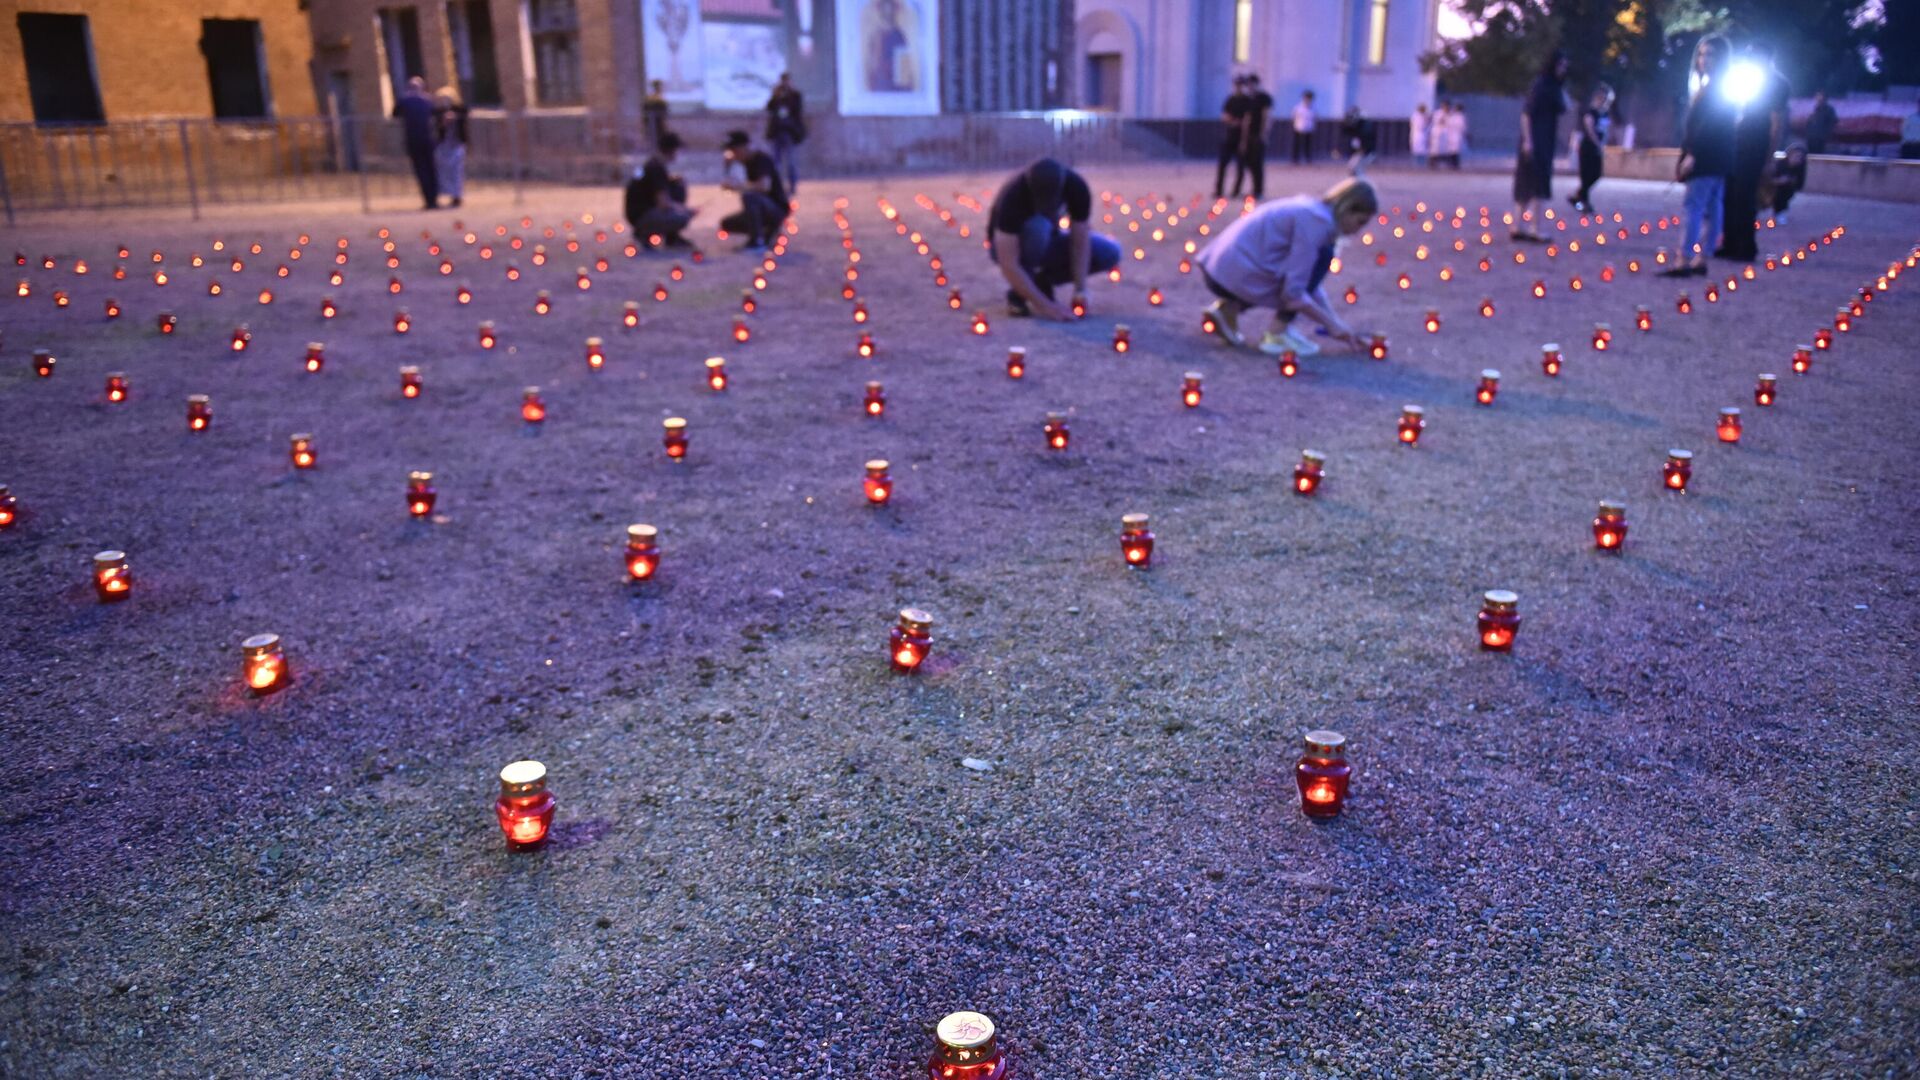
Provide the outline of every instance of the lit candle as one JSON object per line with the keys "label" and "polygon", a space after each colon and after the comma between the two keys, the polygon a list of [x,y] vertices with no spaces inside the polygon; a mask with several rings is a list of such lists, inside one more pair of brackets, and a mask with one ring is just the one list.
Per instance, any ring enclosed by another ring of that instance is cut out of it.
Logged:
{"label": "lit candle", "polygon": [[395,312],[393,319],[393,329],[396,334],[404,334],[409,332],[411,326],[410,315],[403,309]]}
{"label": "lit candle", "polygon": [[310,433],[297,433],[290,436],[289,456],[294,469],[303,470],[312,468],[316,462],[315,452],[312,445],[313,438]]}
{"label": "lit candle", "polygon": [[242,352],[247,348],[251,340],[250,330],[244,323],[232,330],[230,342],[231,352]]}
{"label": "lit candle", "polygon": [[1297,352],[1288,348],[1282,352],[1278,359],[1278,370],[1283,377],[1291,378],[1297,375],[1299,369]]}
{"label": "lit candle", "polygon": [[1154,537],[1149,528],[1149,516],[1144,513],[1129,513],[1122,516],[1120,543],[1125,563],[1134,569],[1147,569],[1150,563],[1154,545]]}
{"label": "lit candle", "polygon": [[104,308],[105,319],[114,319],[119,317],[121,313],[121,307],[116,300],[110,298],[105,301]]}
{"label": "lit candle", "polygon": [[1350,285],[1344,293],[1343,298],[1345,302],[1350,305],[1357,303],[1359,296],[1357,291],[1357,287]]}
{"label": "lit candle", "polygon": [[1712,283],[1708,283],[1703,290],[1705,300],[1709,303],[1717,303],[1719,298],[1719,290],[1717,285]]}
{"label": "lit candle", "polygon": [[1346,759],[1346,739],[1342,734],[1328,730],[1314,730],[1306,733],[1303,740],[1303,752],[1296,764],[1296,783],[1300,793],[1302,812],[1311,819],[1330,819],[1338,815],[1346,797],[1352,769]]}
{"label": "lit candle", "polygon": [[1386,335],[1377,333],[1372,336],[1368,354],[1374,359],[1382,361],[1386,359],[1388,354],[1388,340]]}
{"label": "lit candle", "polygon": [[478,332],[478,343],[484,349],[493,349],[497,342],[495,330],[495,324],[491,321],[481,321]]}
{"label": "lit candle", "polygon": [[552,308],[550,294],[545,290],[538,290],[533,308],[535,314],[544,316],[550,312]]}
{"label": "lit candle", "polygon": [[50,350],[36,349],[33,353],[33,364],[37,377],[48,378],[53,375],[57,361],[55,356]]}
{"label": "lit candle", "polygon": [[1741,421],[1741,410],[1737,407],[1725,407],[1719,410],[1719,416],[1716,426],[1716,434],[1722,443],[1735,443],[1740,440],[1742,428]]}
{"label": "lit candle", "polygon": [[1315,494],[1325,479],[1324,467],[1325,457],[1323,453],[1312,449],[1307,449],[1302,452],[1301,460],[1293,469],[1293,488],[1297,495],[1308,496]]}
{"label": "lit candle", "polygon": [[410,516],[416,519],[424,519],[432,512],[437,500],[437,490],[433,483],[433,472],[415,469],[409,473],[407,489],[407,503]]}
{"label": "lit candle", "polygon": [[947,300],[948,306],[954,310],[959,310],[964,304],[961,291],[956,288],[950,291]]}
{"label": "lit candle", "polygon": [[863,402],[863,408],[868,416],[877,417],[883,415],[885,409],[886,401],[883,385],[880,381],[868,381],[865,385],[865,394]]}
{"label": "lit candle", "polygon": [[1813,346],[1803,344],[1797,346],[1792,356],[1791,367],[1796,374],[1805,374],[1811,367]]}
{"label": "lit candle", "polygon": [[1676,309],[1678,313],[1683,315],[1690,314],[1692,310],[1692,304],[1689,295],[1685,292],[1681,292],[1676,299]]}
{"label": "lit candle", "polygon": [[1396,284],[1400,290],[1409,290],[1411,286],[1410,276],[1404,272],[1397,276]]}
{"label": "lit candle", "polygon": [[591,371],[600,371],[606,361],[603,338],[591,336],[585,340],[584,349],[584,354],[587,365]]}
{"label": "lit candle", "polygon": [[1157,287],[1152,287],[1149,292],[1147,298],[1150,306],[1161,306],[1164,302],[1164,296],[1161,290]]}
{"label": "lit candle", "polygon": [[1639,304],[1636,308],[1635,323],[1638,329],[1643,332],[1650,331],[1652,326],[1650,307]]}
{"label": "lit candle", "polygon": [[1063,451],[1068,448],[1070,433],[1065,414],[1061,412],[1047,412],[1043,431],[1049,448],[1056,451]]}
{"label": "lit candle", "polygon": [[1544,298],[1546,294],[1546,288],[1543,280],[1535,280],[1531,287],[1531,294],[1536,298]]}
{"label": "lit candle", "polygon": [[1475,395],[1477,403],[1484,406],[1489,406],[1494,403],[1497,396],[1500,377],[1500,372],[1496,369],[1487,368],[1482,370]]}
{"label": "lit candle", "polygon": [[1482,650],[1503,652],[1510,651],[1521,620],[1517,610],[1518,596],[1511,591],[1495,589],[1485,592],[1477,621],[1480,642]]}
{"label": "lit candle", "polygon": [[249,690],[257,696],[264,696],[282,688],[287,682],[288,665],[277,635],[268,633],[251,636],[241,643],[243,658],[243,676]]}
{"label": "lit candle", "polygon": [[930,631],[933,621],[931,615],[917,608],[904,608],[899,612],[898,621],[889,631],[889,656],[894,671],[909,673],[916,671],[928,656],[932,642]]}
{"label": "lit candle", "polygon": [[1592,528],[1595,545],[1600,550],[1617,553],[1622,549],[1628,530],[1624,503],[1611,500],[1601,500],[1598,506],[1598,511],[1592,522]]}
{"label": "lit candle", "polygon": [[538,848],[547,838],[556,807],[554,796],[547,790],[546,767],[538,761],[520,760],[509,764],[499,772],[500,793],[496,801],[496,815],[509,851],[523,851]]}
{"label": "lit candle", "polygon": [[1200,403],[1202,398],[1202,373],[1189,371],[1184,374],[1183,381],[1182,400],[1184,405],[1189,408],[1197,407]]}
{"label": "lit candle", "polygon": [[675,462],[683,461],[688,451],[687,421],[680,417],[668,417],[663,422],[663,446],[668,457]]}
{"label": "lit candle", "polygon": [[859,356],[863,358],[872,358],[876,353],[876,348],[873,337],[870,333],[863,332],[859,337],[856,350]]}
{"label": "lit candle", "polygon": [[18,522],[18,498],[10,492],[8,485],[0,484],[0,530],[11,528]]}
{"label": "lit candle", "polygon": [[864,493],[869,505],[876,506],[886,505],[890,499],[893,481],[888,471],[890,463],[884,459],[873,459],[865,463]]}
{"label": "lit candle", "polygon": [[1009,1061],[996,1046],[994,1022],[982,1013],[960,1010],[943,1017],[936,1027],[937,1044],[925,1070],[928,1080],[1011,1080]]}
{"label": "lit candle", "polygon": [[650,579],[656,571],[659,564],[658,529],[652,525],[635,523],[628,526],[626,533],[625,564],[629,581],[638,582]]}
{"label": "lit candle", "polygon": [[1441,321],[1438,311],[1430,308],[1426,313],[1424,324],[1425,329],[1429,333],[1437,333],[1441,325]]}
{"label": "lit candle", "polygon": [[320,342],[309,342],[306,346],[306,352],[304,360],[304,369],[310,373],[317,373],[321,371],[324,364],[324,344]]}
{"label": "lit candle", "polygon": [[989,331],[989,324],[985,311],[976,310],[973,314],[971,322],[971,330],[976,335],[986,335]]}
{"label": "lit candle", "polygon": [[129,384],[127,376],[122,372],[112,372],[107,375],[105,385],[105,392],[107,400],[112,403],[121,403],[127,399],[129,392]]}
{"label": "lit candle", "polygon": [[208,394],[189,395],[187,409],[187,421],[190,432],[200,432],[206,430],[211,424],[211,409]]}
{"label": "lit candle", "polygon": [[1485,318],[1490,318],[1494,316],[1496,311],[1493,301],[1489,298],[1483,298],[1480,304],[1479,309],[1480,314]]}
{"label": "lit candle", "polygon": [[[1071,303],[1071,313],[1076,318],[1082,318],[1086,315],[1087,309],[1084,299],[1076,296]],[[1120,279],[1118,267],[1109,272],[1110,281],[1117,283]]]}
{"label": "lit candle", "polygon": [[1691,475],[1692,452],[1680,449],[1669,449],[1662,471],[1663,482],[1668,490],[1685,494]]}
{"label": "lit candle", "polygon": [[576,271],[576,284],[579,291],[588,291],[591,287],[591,279],[586,267],[579,267]]}
{"label": "lit candle", "polygon": [[320,310],[323,318],[328,319],[334,318],[338,314],[338,309],[332,298],[323,298]]}
{"label": "lit candle", "polygon": [[1126,353],[1130,347],[1130,328],[1124,324],[1117,324],[1113,331],[1112,348],[1117,353]]}
{"label": "lit candle", "polygon": [[1014,346],[1009,349],[1006,365],[1006,371],[1008,376],[1013,379],[1020,379],[1024,377],[1026,365],[1026,348],[1019,346]]}
{"label": "lit candle", "polygon": [[1562,355],[1560,347],[1557,343],[1548,343],[1542,346],[1542,369],[1544,374],[1550,377],[1556,377],[1560,372],[1562,364]]}
{"label": "lit candle", "polygon": [[1398,438],[1402,444],[1410,447],[1416,445],[1425,427],[1424,410],[1422,406],[1409,404],[1403,407],[1403,412],[1398,424]]}
{"label": "lit candle", "polygon": [[1831,349],[1833,334],[1831,329],[1823,327],[1816,330],[1813,344],[1815,349],[1823,351]]}
{"label": "lit candle", "polygon": [[104,550],[93,555],[93,577],[99,602],[110,603],[125,600],[130,594],[133,578],[125,551],[115,550]]}
{"label": "lit candle", "polygon": [[411,399],[419,397],[422,390],[422,384],[419,367],[415,366],[403,366],[400,368],[401,390],[403,398]]}
{"label": "lit candle", "polygon": [[542,423],[546,417],[546,409],[539,386],[528,386],[523,389],[523,399],[520,412],[526,424],[535,425]]}
{"label": "lit candle", "polygon": [[1770,406],[1774,403],[1777,393],[1777,376],[1770,373],[1763,373],[1758,376],[1754,397],[1756,405],[1763,406]]}
{"label": "lit candle", "polygon": [[172,312],[162,312],[156,318],[156,328],[161,335],[171,335],[177,326],[178,322],[177,318]]}
{"label": "lit candle", "polygon": [[471,290],[467,285],[463,283],[456,289],[456,302],[460,305],[466,305],[470,304],[473,295]]}

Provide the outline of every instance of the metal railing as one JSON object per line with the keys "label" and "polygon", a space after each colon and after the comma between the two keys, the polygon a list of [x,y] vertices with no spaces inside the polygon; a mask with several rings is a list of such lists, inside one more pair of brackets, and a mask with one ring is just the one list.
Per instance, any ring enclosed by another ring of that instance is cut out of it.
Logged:
{"label": "metal railing", "polygon": [[[362,206],[419,198],[401,126],[391,117],[327,116],[249,121],[190,119],[68,125],[0,124],[0,199],[9,223],[22,213],[131,208],[189,208],[196,217],[207,208],[298,200],[356,201]],[[1220,125],[1210,119],[1138,119],[1095,112],[944,114],[930,117],[816,117],[799,152],[802,175],[820,177],[1008,169],[1047,154],[1084,166],[1215,159]],[[466,176],[479,187],[541,183],[611,185],[628,177],[647,151],[638,118],[574,110],[556,113],[475,113],[470,117]],[[758,128],[759,116],[702,115],[674,119],[672,127],[688,141],[677,168],[695,182],[717,179],[722,171],[718,148],[731,128]],[[1406,122],[1375,121],[1379,152],[1389,155],[1406,151]],[[1340,141],[1337,121],[1327,120],[1313,133],[1315,159],[1330,159]],[[1286,160],[1292,135],[1284,117],[1275,122],[1267,144],[1270,161]]]}

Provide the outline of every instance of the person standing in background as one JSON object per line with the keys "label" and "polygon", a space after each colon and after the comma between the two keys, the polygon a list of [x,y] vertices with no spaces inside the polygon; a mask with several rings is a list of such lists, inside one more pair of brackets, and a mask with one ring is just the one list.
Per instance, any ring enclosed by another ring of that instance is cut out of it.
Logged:
{"label": "person standing in background", "polygon": [[1311,89],[1304,91],[1292,112],[1292,138],[1291,161],[1295,165],[1309,162],[1313,133],[1316,122],[1314,111],[1315,94]]}
{"label": "person standing in background", "polygon": [[437,209],[439,192],[436,161],[435,118],[434,104],[427,94],[424,78],[414,76],[408,80],[406,92],[394,106],[393,115],[402,120],[406,150],[422,194],[425,209]]}
{"label": "person standing in background", "polygon": [[1558,122],[1567,105],[1564,83],[1569,63],[1563,51],[1555,50],[1529,90],[1520,119],[1520,136],[1513,187],[1514,209],[1510,238],[1516,241],[1545,242],[1536,226],[1529,224],[1551,196],[1552,174],[1556,150]]}
{"label": "person standing in background", "polygon": [[[1222,133],[1218,156],[1214,197],[1218,199],[1224,197],[1226,172],[1229,164],[1241,162],[1240,147],[1244,140],[1249,100],[1245,91],[1247,77],[1243,74],[1234,76],[1232,91],[1223,103],[1221,110]],[[1243,163],[1237,170],[1234,192],[1238,195],[1240,187],[1240,176],[1245,172]]]}
{"label": "person standing in background", "polygon": [[1812,154],[1826,153],[1829,142],[1837,125],[1837,113],[1824,90],[1814,94],[1813,107],[1806,126],[1806,152]]}
{"label": "person standing in background", "polygon": [[[1261,88],[1259,75],[1250,72],[1246,77],[1246,94],[1248,101],[1248,111],[1241,146],[1240,158],[1242,167],[1252,174],[1252,194],[1256,201],[1264,198],[1264,176],[1266,149],[1266,134],[1275,100]],[[1236,177],[1235,194],[1239,194],[1240,184]]]}
{"label": "person standing in background", "polygon": [[1792,199],[1804,186],[1806,181],[1807,153],[1804,145],[1796,142],[1791,144],[1783,151],[1776,153],[1769,169],[1769,176],[1772,186],[1769,220],[1778,226],[1785,226],[1789,220],[1788,212]]}
{"label": "person standing in background", "polygon": [[1585,213],[1591,213],[1593,209],[1590,199],[1592,188],[1603,175],[1604,153],[1611,124],[1611,112],[1615,98],[1613,89],[1604,82],[1596,85],[1587,108],[1581,112],[1577,154],[1581,187],[1568,199],[1574,208]]}
{"label": "person standing in background", "polygon": [[449,196],[449,207],[461,207],[464,184],[464,164],[467,150],[469,109],[460,99],[456,88],[448,86],[440,89],[436,97],[435,123],[436,131],[435,156],[438,192]]}
{"label": "person standing in background", "polygon": [[650,84],[650,91],[643,101],[642,110],[643,131],[649,148],[658,151],[662,138],[668,131],[669,104],[664,95],[664,82],[655,78]]}
{"label": "person standing in background", "polygon": [[1783,75],[1774,68],[1772,48],[1764,43],[1754,43],[1743,66],[1750,72],[1757,70],[1761,81],[1746,101],[1736,104],[1739,109],[1734,128],[1734,154],[1724,195],[1724,239],[1714,255],[1742,262],[1753,262],[1758,256],[1756,225],[1760,184],[1785,129],[1791,89]]}
{"label": "person standing in background", "polygon": [[1409,145],[1411,155],[1416,165],[1426,164],[1430,163],[1433,150],[1431,141],[1433,125],[1437,119],[1437,114],[1430,114],[1427,106],[1424,102],[1419,104],[1410,119],[1409,126]]}
{"label": "person standing in background", "polygon": [[1460,171],[1462,164],[1462,154],[1468,135],[1468,122],[1463,109],[1457,101],[1449,102],[1447,131],[1448,139],[1448,163],[1453,170]]}
{"label": "person standing in background", "polygon": [[1695,86],[1685,116],[1680,155],[1676,165],[1676,178],[1685,183],[1683,247],[1676,263],[1660,273],[1664,277],[1707,276],[1707,256],[1721,230],[1726,179],[1732,168],[1735,111],[1721,85],[1730,54],[1728,39],[1718,34],[1702,38],[1695,49],[1690,80]]}
{"label": "person standing in background", "polygon": [[775,162],[785,173],[789,198],[797,193],[797,174],[795,148],[806,139],[807,133],[804,116],[802,95],[791,83],[790,73],[783,72],[774,88],[765,108],[768,115],[766,133]]}

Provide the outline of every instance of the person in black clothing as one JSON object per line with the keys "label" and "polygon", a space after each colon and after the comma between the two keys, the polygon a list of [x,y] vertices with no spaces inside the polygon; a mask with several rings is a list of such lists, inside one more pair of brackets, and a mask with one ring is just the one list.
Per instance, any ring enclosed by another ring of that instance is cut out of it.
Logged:
{"label": "person in black clothing", "polygon": [[782,73],[765,107],[768,116],[765,135],[771,146],[774,159],[784,170],[789,194],[797,194],[797,179],[795,148],[806,139],[807,132],[804,117],[802,94],[792,85],[789,73]]}
{"label": "person in black clothing", "polygon": [[[1247,114],[1240,147],[1241,169],[1252,175],[1252,194],[1256,201],[1264,197],[1264,172],[1266,156],[1266,134],[1275,100],[1262,89],[1258,75],[1250,72],[1246,77]],[[1240,192],[1240,172],[1236,171],[1234,194],[1238,196]]]}
{"label": "person in black clothing", "polygon": [[721,228],[730,233],[740,233],[748,237],[741,250],[770,247],[781,224],[788,216],[790,205],[774,159],[766,151],[752,146],[750,137],[745,131],[736,130],[729,133],[724,149],[724,156],[729,164],[738,163],[745,169],[744,181],[732,178],[721,181],[722,189],[739,192],[742,203],[742,210],[721,220]]}
{"label": "person in black clothing", "polygon": [[1824,91],[1816,91],[1814,98],[1814,105],[1806,126],[1806,152],[1813,154],[1825,153],[1837,124],[1837,113]]}
{"label": "person in black clothing", "polygon": [[1589,214],[1594,210],[1590,200],[1592,188],[1603,175],[1604,149],[1608,138],[1611,121],[1611,112],[1615,97],[1614,92],[1607,83],[1598,83],[1587,108],[1582,112],[1578,156],[1580,187],[1568,200],[1576,209]]}
{"label": "person in black clothing", "polygon": [[1760,182],[1784,129],[1791,89],[1783,75],[1773,68],[1773,50],[1762,42],[1752,45],[1748,62],[1761,73],[1762,83],[1739,109],[1734,128],[1734,155],[1724,195],[1724,229],[1722,245],[1714,255],[1748,263],[1758,258],[1756,223]]}
{"label": "person in black clothing", "polygon": [[[1072,308],[1054,301],[1053,290],[1063,282],[1072,281],[1074,301],[1084,305],[1088,275],[1117,267],[1121,253],[1119,244],[1110,237],[1091,233],[1092,192],[1083,176],[1053,159],[1040,159],[1008,180],[997,193],[988,213],[987,247],[1010,287],[1007,296],[1010,314],[1019,317],[1035,315],[1061,322],[1073,318]],[[1063,231],[1057,223],[1064,210],[1070,227]]]}
{"label": "person in black clothing", "polygon": [[449,197],[449,207],[461,207],[464,187],[464,168],[469,135],[468,120],[470,109],[460,99],[455,88],[448,86],[442,88],[436,96],[435,108],[436,146],[435,150],[437,189]]}
{"label": "person in black clothing", "polygon": [[436,209],[439,192],[435,155],[436,145],[435,107],[426,90],[425,79],[416,76],[408,80],[407,91],[395,105],[393,115],[402,120],[407,153],[419,184],[426,209]]}
{"label": "person in black clothing", "polygon": [[695,215],[685,204],[687,189],[682,179],[670,173],[670,167],[683,144],[681,137],[674,132],[663,132],[653,154],[646,160],[639,175],[628,183],[625,193],[625,212],[634,236],[650,246],[657,243],[663,246],[680,247],[690,246],[682,233]]}
{"label": "person in black clothing", "polygon": [[1730,51],[1727,38],[1711,34],[1697,43],[1692,70],[1698,84],[1686,111],[1676,178],[1685,183],[1683,245],[1679,262],[1660,273],[1666,277],[1705,276],[1708,272],[1706,257],[1722,228],[1726,179],[1732,169],[1735,111],[1723,84]]}
{"label": "person in black clothing", "polygon": [[1774,155],[1767,179],[1771,181],[1770,218],[1778,225],[1785,226],[1788,221],[1788,210],[1793,198],[1806,184],[1807,154],[1805,145],[1796,142]]}
{"label": "person in black clothing", "polygon": [[1552,174],[1558,136],[1558,122],[1567,105],[1564,83],[1569,61],[1563,52],[1556,50],[1530,88],[1521,116],[1519,149],[1517,154],[1513,187],[1515,210],[1510,236],[1517,241],[1541,242],[1544,238],[1528,223],[1544,201],[1551,198]]}
{"label": "person in black clothing", "polygon": [[[1249,100],[1245,91],[1246,75],[1236,75],[1233,81],[1233,90],[1222,105],[1221,118],[1223,126],[1216,173],[1215,199],[1223,198],[1226,172],[1229,164],[1241,161],[1241,146],[1245,135]],[[1237,172],[1234,192],[1238,195],[1241,181]],[[1243,163],[1238,172],[1244,173]]]}
{"label": "person in black clothing", "polygon": [[668,131],[669,104],[664,94],[664,82],[656,78],[650,82],[650,91],[643,101],[642,110],[642,120],[648,146],[658,150],[664,136]]}
{"label": "person in black clothing", "polygon": [[1358,106],[1351,106],[1342,121],[1342,136],[1349,153],[1349,170],[1357,176],[1375,151],[1375,133],[1373,123],[1363,116]]}

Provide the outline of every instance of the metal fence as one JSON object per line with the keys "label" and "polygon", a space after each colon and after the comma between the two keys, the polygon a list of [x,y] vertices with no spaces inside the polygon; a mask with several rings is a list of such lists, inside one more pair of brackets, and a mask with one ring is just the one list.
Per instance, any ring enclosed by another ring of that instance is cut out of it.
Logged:
{"label": "metal fence", "polygon": [[[346,199],[370,209],[374,202],[418,197],[400,123],[389,117],[297,117],[255,121],[163,120],[74,125],[0,124],[0,197],[9,223],[20,213],[127,208],[206,208],[293,200]],[[1217,120],[1136,119],[1098,113],[955,114],[926,117],[817,117],[799,154],[804,175],[828,177],[1010,168],[1046,154],[1085,166],[1214,160],[1221,137]],[[647,151],[637,118],[590,112],[473,114],[470,119],[466,174],[481,187],[546,183],[609,185],[628,177]],[[677,118],[672,127],[687,140],[678,169],[696,182],[717,179],[722,171],[718,150],[728,131],[760,119],[716,115]],[[1374,121],[1378,151],[1389,156],[1406,150],[1406,121]],[[1342,142],[1337,121],[1326,120],[1313,133],[1312,155],[1327,160]],[[1285,160],[1293,142],[1288,122],[1279,120],[1269,135],[1269,160]]]}

